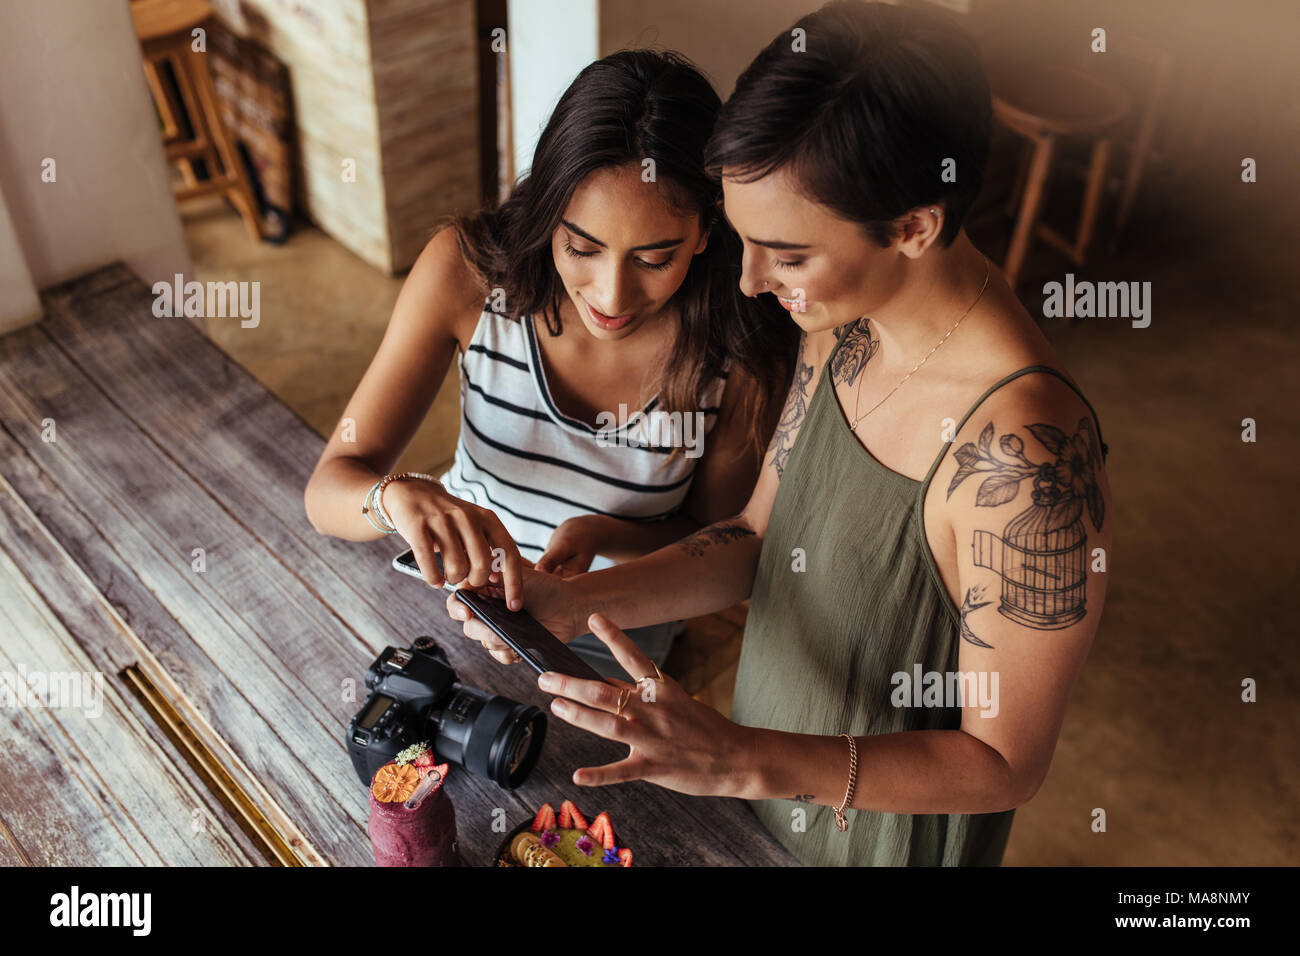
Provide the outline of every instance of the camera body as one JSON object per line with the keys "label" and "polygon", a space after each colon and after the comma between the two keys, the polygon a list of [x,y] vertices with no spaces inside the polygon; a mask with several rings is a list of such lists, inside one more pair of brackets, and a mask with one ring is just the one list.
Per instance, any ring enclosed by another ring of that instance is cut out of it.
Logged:
{"label": "camera body", "polygon": [[359,778],[367,788],[378,769],[407,747],[428,739],[438,759],[458,763],[471,772],[486,776],[509,790],[522,784],[535,764],[544,740],[546,721],[540,710],[460,683],[444,652],[431,637],[421,636],[407,649],[388,646],[367,670],[365,682],[370,692],[364,705],[350,721],[347,734],[347,748]]}

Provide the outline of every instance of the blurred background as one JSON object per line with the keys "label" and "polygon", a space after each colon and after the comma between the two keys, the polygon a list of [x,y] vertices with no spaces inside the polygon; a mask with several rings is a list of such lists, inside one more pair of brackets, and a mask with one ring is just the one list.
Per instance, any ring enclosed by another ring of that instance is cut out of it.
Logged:
{"label": "blurred background", "polygon": [[[986,184],[967,231],[1012,278],[1031,314],[1043,317],[1044,283],[1075,280],[1151,282],[1151,326],[1135,329],[1127,320],[1041,318],[1044,329],[1095,406],[1108,443],[1116,508],[1114,576],[1100,634],[1067,716],[1053,769],[1037,797],[1017,814],[1006,864],[1276,864],[1300,861],[1295,730],[1300,712],[1300,671],[1292,651],[1300,615],[1293,484],[1298,455],[1295,215],[1300,207],[1300,59],[1294,55],[1300,10],[1293,2],[945,0],[984,49],[995,98],[996,131]],[[261,322],[203,320],[205,333],[323,436],[329,434],[379,342],[403,278],[440,216],[496,200],[527,170],[536,136],[560,93],[587,62],[627,46],[677,50],[692,59],[726,99],[738,75],[763,46],[820,3],[792,0],[267,0],[0,0],[0,333],[41,320],[40,291],[120,259],[145,281],[260,282]],[[705,701],[728,711],[744,609],[696,622],[675,667]],[[455,369],[398,467],[439,473],[451,459],[459,421]],[[1258,680],[1260,703],[1241,702],[1243,679]],[[1090,830],[1093,808],[1108,808],[1108,832]],[[1257,421],[1256,441],[1241,440],[1245,418]]]}

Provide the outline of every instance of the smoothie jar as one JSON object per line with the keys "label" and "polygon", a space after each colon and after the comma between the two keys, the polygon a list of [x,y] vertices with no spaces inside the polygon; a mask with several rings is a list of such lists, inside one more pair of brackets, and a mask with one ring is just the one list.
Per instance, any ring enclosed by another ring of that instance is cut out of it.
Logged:
{"label": "smoothie jar", "polygon": [[[381,767],[370,790],[368,830],[376,864],[380,866],[421,867],[460,866],[454,809],[450,798],[442,786],[448,768],[446,764],[427,769],[425,775],[412,782],[408,779],[417,774],[413,767],[403,778],[385,768],[395,767],[395,761]],[[381,786],[381,776],[388,785]]]}

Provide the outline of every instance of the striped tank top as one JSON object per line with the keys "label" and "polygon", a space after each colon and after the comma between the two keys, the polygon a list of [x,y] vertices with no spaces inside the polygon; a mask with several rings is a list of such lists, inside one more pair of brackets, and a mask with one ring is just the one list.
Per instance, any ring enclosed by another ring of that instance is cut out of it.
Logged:
{"label": "striped tank top", "polygon": [[[538,342],[538,332],[530,315],[515,321],[484,306],[467,352],[459,355],[461,426],[453,462],[439,480],[450,493],[495,512],[527,560],[539,559],[556,527],[568,518],[592,513],[639,521],[662,520],[677,513],[687,494],[700,457],[670,456],[675,444],[685,443],[692,455],[705,446],[700,439],[715,425],[726,373],[714,380],[706,391],[702,419],[693,418],[678,431],[660,405],[656,394],[632,421],[600,428],[566,415],[557,408],[547,383]],[[612,561],[597,555],[591,570],[610,566]]]}

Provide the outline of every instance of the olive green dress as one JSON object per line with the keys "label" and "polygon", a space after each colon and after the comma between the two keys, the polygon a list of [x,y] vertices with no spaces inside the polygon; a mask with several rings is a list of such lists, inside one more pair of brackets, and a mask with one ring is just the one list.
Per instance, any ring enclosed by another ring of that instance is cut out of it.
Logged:
{"label": "olive green dress", "polygon": [[[753,588],[733,702],[732,719],[741,724],[797,733],[860,736],[929,729],[959,729],[960,708],[891,706],[892,674],[958,670],[960,614],[947,594],[925,538],[922,505],[930,482],[949,445],[945,445],[921,483],[886,468],[859,443],[840,409],[829,376],[834,350],[828,359],[783,472],[767,528]],[[750,802],[759,819],[796,858],[806,865],[1000,865],[1014,813],[913,815],[847,810],[848,832],[837,831],[831,807],[779,799]],[[1035,371],[1065,377],[1043,365],[1017,370],[990,388],[963,417],[958,430],[991,393],[1016,377]],[[860,771],[856,790],[869,792],[874,782]],[[806,570],[797,572],[794,548],[803,550]],[[842,771],[847,785],[848,747],[845,741]]]}

